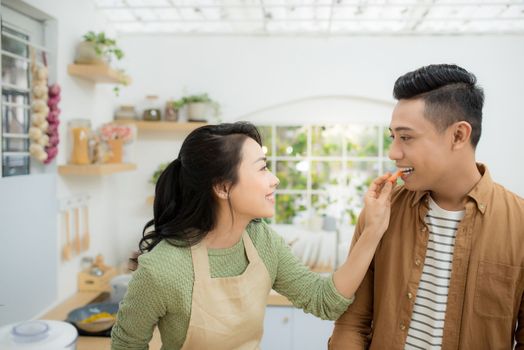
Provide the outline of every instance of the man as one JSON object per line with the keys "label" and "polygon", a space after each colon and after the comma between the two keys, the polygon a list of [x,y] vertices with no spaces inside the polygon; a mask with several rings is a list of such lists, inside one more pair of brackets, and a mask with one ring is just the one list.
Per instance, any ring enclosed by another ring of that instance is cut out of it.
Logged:
{"label": "man", "polygon": [[[392,140],[389,156],[403,172],[404,185],[394,189],[390,224],[364,280],[356,293],[355,301],[337,322],[329,344],[329,349],[472,349],[503,349],[524,348],[524,306],[522,300],[524,285],[524,200],[492,181],[486,166],[475,162],[475,149],[480,137],[484,95],[474,75],[455,65],[430,65],[401,76],[395,83],[394,96],[398,101],[394,109],[390,126]],[[364,223],[361,217],[356,229],[352,245],[358,240]]]}

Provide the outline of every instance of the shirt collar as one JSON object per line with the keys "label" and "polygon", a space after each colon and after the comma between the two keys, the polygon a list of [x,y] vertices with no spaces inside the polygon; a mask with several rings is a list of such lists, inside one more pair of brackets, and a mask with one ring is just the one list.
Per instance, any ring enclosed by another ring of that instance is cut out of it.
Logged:
{"label": "shirt collar", "polygon": [[[485,213],[488,204],[488,200],[494,183],[487,168],[484,164],[477,163],[477,168],[481,174],[481,178],[479,181],[467,195],[470,198],[474,201],[479,211],[483,214]],[[416,191],[411,205],[412,207],[420,203],[422,200],[427,201],[427,197],[431,193],[428,191]]]}

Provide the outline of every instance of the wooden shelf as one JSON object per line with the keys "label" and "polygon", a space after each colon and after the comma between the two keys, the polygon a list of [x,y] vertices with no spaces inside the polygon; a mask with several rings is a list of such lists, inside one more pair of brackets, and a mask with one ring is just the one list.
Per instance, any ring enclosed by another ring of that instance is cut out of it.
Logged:
{"label": "wooden shelf", "polygon": [[168,132],[173,131],[188,132],[202,126],[207,125],[207,123],[199,122],[184,122],[186,123],[179,122],[157,121],[148,121],[126,120],[115,120],[115,123],[120,124],[132,124],[136,126],[138,130],[147,131],[164,131]]}
{"label": "wooden shelf", "polygon": [[129,85],[131,82],[131,78],[128,76],[115,69],[114,69],[107,65],[95,64],[90,65],[86,64],[70,64],[68,67],[68,74],[74,76],[100,83],[109,83]]}
{"label": "wooden shelf", "polygon": [[61,175],[70,175],[91,176],[95,176],[106,175],[121,172],[131,171],[137,168],[136,164],[126,163],[115,163],[117,164],[81,165],[63,165],[58,167],[58,173]]}

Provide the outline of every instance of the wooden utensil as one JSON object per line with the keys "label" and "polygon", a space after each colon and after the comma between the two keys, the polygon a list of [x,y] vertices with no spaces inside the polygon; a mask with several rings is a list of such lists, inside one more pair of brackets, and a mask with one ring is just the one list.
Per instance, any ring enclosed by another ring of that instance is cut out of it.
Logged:
{"label": "wooden utensil", "polygon": [[64,212],[65,230],[66,242],[63,248],[62,254],[63,260],[67,261],[71,259],[72,255],[72,244],[70,238],[70,224],[69,211],[67,208]]}
{"label": "wooden utensil", "polygon": [[73,245],[76,252],[78,255],[81,251],[80,231],[79,212],[79,208],[75,206],[74,211],[74,224],[75,236],[73,241]]}
{"label": "wooden utensil", "polygon": [[84,232],[82,238],[82,247],[83,251],[87,251],[88,250],[90,245],[90,241],[89,224],[88,205],[86,204],[83,208],[84,227]]}

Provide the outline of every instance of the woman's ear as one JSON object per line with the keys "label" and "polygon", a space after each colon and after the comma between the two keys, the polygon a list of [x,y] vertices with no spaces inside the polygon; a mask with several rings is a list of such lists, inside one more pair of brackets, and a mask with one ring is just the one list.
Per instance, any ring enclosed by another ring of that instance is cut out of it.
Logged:
{"label": "woman's ear", "polygon": [[226,200],[229,199],[229,190],[230,186],[228,184],[224,183],[218,183],[220,184],[216,184],[213,186],[213,190],[217,198]]}
{"label": "woman's ear", "polygon": [[465,121],[461,121],[456,123],[452,125],[453,131],[453,149],[462,149],[464,146],[471,145],[470,139],[472,130],[471,125]]}

